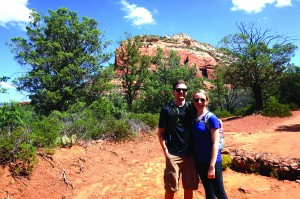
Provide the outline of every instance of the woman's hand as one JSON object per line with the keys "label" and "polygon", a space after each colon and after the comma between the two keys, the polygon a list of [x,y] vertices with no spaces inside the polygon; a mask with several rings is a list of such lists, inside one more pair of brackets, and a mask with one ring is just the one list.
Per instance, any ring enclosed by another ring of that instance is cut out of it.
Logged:
{"label": "woman's hand", "polygon": [[215,167],[214,166],[210,166],[208,172],[208,179],[212,179],[215,178]]}

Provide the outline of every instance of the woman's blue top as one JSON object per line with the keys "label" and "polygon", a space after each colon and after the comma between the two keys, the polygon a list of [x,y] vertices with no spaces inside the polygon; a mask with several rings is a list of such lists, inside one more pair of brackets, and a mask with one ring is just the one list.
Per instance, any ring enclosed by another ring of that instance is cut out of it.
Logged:
{"label": "woman's blue top", "polygon": [[[215,115],[211,115],[208,119],[207,122],[210,124],[208,125],[205,124],[205,116],[200,120],[198,120],[193,123],[192,131],[193,137],[196,160],[197,162],[202,163],[210,163],[212,151],[212,145],[211,132],[209,128],[209,126],[212,128],[220,128],[220,125],[218,119]],[[222,161],[221,152],[219,149],[217,157],[216,162],[220,162]]]}

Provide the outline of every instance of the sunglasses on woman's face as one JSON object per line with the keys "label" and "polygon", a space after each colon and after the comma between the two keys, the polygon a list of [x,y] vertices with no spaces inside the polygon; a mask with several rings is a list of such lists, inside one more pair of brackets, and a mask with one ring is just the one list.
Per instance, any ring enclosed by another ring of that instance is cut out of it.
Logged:
{"label": "sunglasses on woman's face", "polygon": [[193,101],[198,103],[200,101],[203,103],[207,100],[203,98],[195,98]]}
{"label": "sunglasses on woman's face", "polygon": [[186,88],[175,88],[176,93],[177,92],[182,92],[180,91],[184,92],[187,92],[188,89]]}

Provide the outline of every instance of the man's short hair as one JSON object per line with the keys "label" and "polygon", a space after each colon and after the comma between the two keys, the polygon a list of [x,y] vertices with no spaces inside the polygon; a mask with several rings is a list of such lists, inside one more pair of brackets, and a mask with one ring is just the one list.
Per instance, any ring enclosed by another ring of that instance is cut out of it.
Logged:
{"label": "man's short hair", "polygon": [[179,84],[185,84],[186,85],[185,81],[183,80],[177,80],[173,85],[173,90],[175,90],[176,86]]}

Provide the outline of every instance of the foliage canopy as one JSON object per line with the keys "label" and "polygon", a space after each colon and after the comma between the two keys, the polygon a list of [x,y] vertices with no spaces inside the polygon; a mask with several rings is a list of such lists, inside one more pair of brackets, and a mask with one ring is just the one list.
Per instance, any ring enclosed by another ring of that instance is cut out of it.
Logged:
{"label": "foliage canopy", "polygon": [[15,82],[18,90],[27,91],[32,104],[36,106],[36,110],[43,114],[48,114],[53,110],[59,110],[63,111],[68,109],[69,105],[74,104],[80,97],[84,96],[86,83],[91,81],[103,63],[107,61],[110,57],[110,53],[103,53],[109,42],[103,42],[103,33],[96,28],[98,24],[95,20],[84,17],[80,21],[77,13],[70,11],[65,8],[61,8],[56,11],[49,10],[49,16],[42,16],[34,10],[30,15],[31,20],[29,24],[26,28],[28,39],[18,37],[11,40],[10,46],[15,58],[26,70],[26,74],[18,78]]}
{"label": "foliage canopy", "polygon": [[298,47],[291,43],[292,39],[279,34],[271,34],[269,29],[263,31],[252,23],[248,25],[241,23],[237,25],[239,33],[224,37],[221,42],[223,48],[220,48],[227,54],[224,58],[227,63],[224,76],[227,82],[237,88],[239,87],[244,88],[251,87],[255,100],[255,107],[257,111],[263,110],[263,90],[265,85],[275,80],[279,77],[289,64],[290,60],[294,55],[294,52]]}
{"label": "foliage canopy", "polygon": [[173,97],[172,92],[172,86],[174,82],[180,79],[185,81],[189,89],[189,97],[192,97],[193,93],[198,89],[204,86],[202,78],[197,78],[196,75],[197,70],[196,67],[191,67],[186,64],[180,64],[180,57],[177,52],[172,50],[168,53],[164,52],[162,48],[157,48],[155,56],[152,59],[152,63],[156,65],[156,67],[146,80],[140,100],[140,104],[138,108],[140,112],[145,112],[158,113],[163,105],[171,101]]}
{"label": "foliage canopy", "polygon": [[118,61],[119,61],[116,65],[117,73],[119,73],[123,90],[124,88],[125,100],[127,101],[128,109],[132,111],[132,106],[133,102],[138,96],[140,91],[144,84],[145,80],[149,73],[148,69],[150,65],[150,56],[144,55],[140,52],[140,48],[143,44],[140,36],[131,37],[131,34],[125,33],[127,39],[121,43],[120,47],[116,51],[116,56]]}

